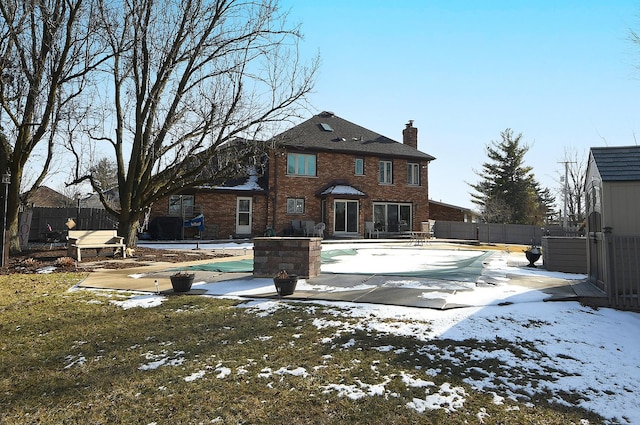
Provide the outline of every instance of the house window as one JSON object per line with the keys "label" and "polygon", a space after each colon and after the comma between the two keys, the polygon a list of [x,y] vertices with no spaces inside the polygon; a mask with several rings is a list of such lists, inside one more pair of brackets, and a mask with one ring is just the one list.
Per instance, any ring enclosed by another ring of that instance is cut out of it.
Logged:
{"label": "house window", "polygon": [[379,161],[379,183],[384,184],[393,184],[392,175],[392,161],[385,161]]}
{"label": "house window", "polygon": [[287,213],[290,214],[303,214],[304,212],[304,199],[302,198],[287,198]]}
{"label": "house window", "polygon": [[287,175],[312,176],[316,176],[316,156],[308,154],[288,153],[287,158]]}
{"label": "house window", "polygon": [[386,232],[401,232],[410,231],[413,217],[412,204],[392,203],[374,203],[374,228],[379,231]]}
{"label": "house window", "polygon": [[192,211],[195,204],[195,199],[194,195],[172,195],[169,197],[169,201],[168,216],[174,216],[185,217],[188,213]]}
{"label": "house window", "polygon": [[420,168],[418,163],[408,163],[407,166],[407,183],[410,185],[420,185]]}
{"label": "house window", "polygon": [[364,159],[362,158],[355,158],[355,175],[364,175]]}

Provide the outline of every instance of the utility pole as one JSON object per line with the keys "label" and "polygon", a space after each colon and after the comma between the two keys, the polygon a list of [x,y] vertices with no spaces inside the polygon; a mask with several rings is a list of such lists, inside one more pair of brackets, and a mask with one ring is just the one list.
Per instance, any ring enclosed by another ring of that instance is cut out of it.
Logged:
{"label": "utility pole", "polygon": [[575,164],[575,161],[563,161],[558,163],[564,164],[565,170],[564,180],[563,193],[563,230],[566,232],[568,228],[568,213],[567,209],[568,205],[568,164]]}

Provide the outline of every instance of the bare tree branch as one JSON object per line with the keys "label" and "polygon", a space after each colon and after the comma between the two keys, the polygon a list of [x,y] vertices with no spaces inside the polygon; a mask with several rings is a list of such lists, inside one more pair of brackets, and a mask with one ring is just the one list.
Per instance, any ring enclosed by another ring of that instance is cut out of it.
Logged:
{"label": "bare tree branch", "polygon": [[[11,234],[11,247],[13,251],[20,249],[17,233],[19,198],[25,168],[36,151],[44,144],[46,158],[31,189],[35,188],[47,174],[54,155],[53,146],[59,142],[56,132],[60,121],[73,117],[72,100],[85,89],[87,78],[106,58],[93,35],[94,31],[92,0],[3,0],[0,5],[0,123],[6,139],[3,145],[5,160],[0,171],[11,173],[11,183],[9,189],[7,217]],[[27,189],[27,194],[33,190]]]}
{"label": "bare tree branch", "polygon": [[[150,0],[140,0],[135,2],[98,0],[101,19],[104,25],[102,36],[109,46],[113,58],[109,63],[111,107],[115,130],[110,134],[91,131],[93,141],[110,140],[117,169],[120,207],[116,213],[120,224],[119,231],[131,246],[135,241],[137,223],[147,209],[160,198],[194,186],[220,184],[261,156],[262,144],[251,141],[260,138],[266,139],[272,135],[264,133],[267,124],[289,120],[297,115],[313,85],[318,63],[317,57],[305,68],[300,61],[297,45],[301,37],[297,26],[289,27],[286,14],[281,12],[276,0],[251,1],[233,0],[171,0],[161,3]],[[89,181],[97,191],[96,179],[86,170],[77,176],[77,181]]]}

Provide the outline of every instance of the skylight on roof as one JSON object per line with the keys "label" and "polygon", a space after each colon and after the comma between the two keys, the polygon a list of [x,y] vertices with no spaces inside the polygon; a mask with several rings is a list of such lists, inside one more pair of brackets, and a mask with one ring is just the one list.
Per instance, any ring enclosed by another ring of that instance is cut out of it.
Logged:
{"label": "skylight on roof", "polygon": [[321,128],[325,131],[332,132],[333,132],[333,130],[331,126],[329,124],[325,123],[320,123]]}

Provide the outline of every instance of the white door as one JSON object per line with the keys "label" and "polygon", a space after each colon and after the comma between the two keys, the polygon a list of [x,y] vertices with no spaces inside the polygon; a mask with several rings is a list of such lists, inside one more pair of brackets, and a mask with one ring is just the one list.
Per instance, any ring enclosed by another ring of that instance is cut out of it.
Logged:
{"label": "white door", "polygon": [[252,197],[237,197],[236,220],[236,234],[244,235],[248,235],[252,233]]}

